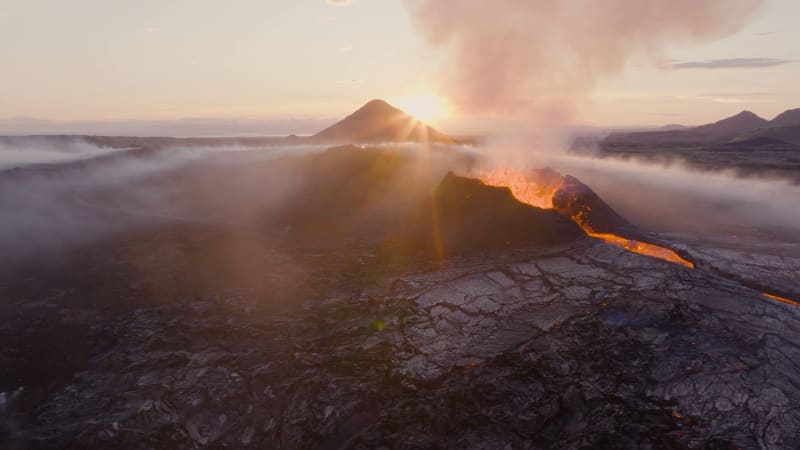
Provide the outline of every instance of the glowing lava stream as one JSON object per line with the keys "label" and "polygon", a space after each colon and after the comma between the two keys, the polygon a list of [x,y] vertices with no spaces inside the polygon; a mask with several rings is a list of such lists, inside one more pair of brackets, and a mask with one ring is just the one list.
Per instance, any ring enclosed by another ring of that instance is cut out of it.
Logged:
{"label": "glowing lava stream", "polygon": [[[506,187],[510,189],[513,196],[519,201],[535,207],[546,209],[553,209],[553,196],[562,186],[561,176],[540,180],[532,180],[522,172],[510,169],[500,169],[492,171],[481,173],[480,178],[485,184],[497,187]],[[664,260],[691,268],[695,267],[694,263],[683,258],[671,249],[653,244],[634,240],[610,233],[598,233],[592,229],[581,214],[572,215],[571,219],[583,229],[586,234],[592,237],[601,239],[605,242],[625,249],[632,252]]]}
{"label": "glowing lava stream", "polygon": [[762,295],[773,300],[774,300],[787,304],[795,306],[800,306],[800,302],[795,301],[787,298],[771,294],[765,293],[767,292],[762,292]]}
{"label": "glowing lava stream", "polygon": [[661,259],[670,262],[682,265],[689,268],[695,268],[694,263],[683,258],[674,251],[668,248],[644,242],[629,239],[616,235],[608,233],[597,233],[593,232],[587,227],[582,225],[582,227],[587,234],[592,237],[601,239],[607,243],[621,247],[632,252]]}

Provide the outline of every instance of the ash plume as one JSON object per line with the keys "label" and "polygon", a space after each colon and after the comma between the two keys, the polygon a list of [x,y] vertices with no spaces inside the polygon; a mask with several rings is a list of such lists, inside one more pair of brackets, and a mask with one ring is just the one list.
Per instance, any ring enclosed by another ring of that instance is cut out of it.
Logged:
{"label": "ash plume", "polygon": [[599,78],[619,72],[630,58],[640,57],[664,64],[664,51],[673,45],[702,43],[729,35],[740,29],[763,4],[764,0],[610,0],[602,2],[591,0],[499,0],[491,2],[476,0],[404,0],[416,25],[430,44],[452,50],[452,62],[447,65],[445,91],[463,111],[498,114],[525,114],[550,123],[566,122]]}

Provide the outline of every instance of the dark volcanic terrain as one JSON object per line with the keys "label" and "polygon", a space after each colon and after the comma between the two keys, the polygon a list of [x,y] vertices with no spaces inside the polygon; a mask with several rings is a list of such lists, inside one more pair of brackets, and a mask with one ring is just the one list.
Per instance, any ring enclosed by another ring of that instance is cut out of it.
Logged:
{"label": "dark volcanic terrain", "polygon": [[[319,448],[473,448],[477,449],[604,448],[796,448],[800,446],[800,290],[800,247],[772,242],[709,240],[688,234],[659,235],[631,222],[580,180],[549,170],[530,173],[554,181],[553,208],[543,209],[519,201],[509,188],[490,186],[474,178],[482,159],[453,145],[314,146],[252,143],[224,152],[207,150],[217,143],[201,142],[176,152],[173,143],[141,143],[137,146],[116,137],[116,146],[137,148],[68,164],[30,166],[0,174],[0,206],[10,213],[0,230],[0,246],[7,255],[0,266],[0,449]],[[692,267],[638,254],[587,235],[587,230],[664,246],[690,261]]]}

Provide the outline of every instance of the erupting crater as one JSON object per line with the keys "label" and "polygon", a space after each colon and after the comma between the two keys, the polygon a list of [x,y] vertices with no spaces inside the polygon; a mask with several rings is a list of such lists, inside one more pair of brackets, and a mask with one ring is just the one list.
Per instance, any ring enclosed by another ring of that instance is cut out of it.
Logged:
{"label": "erupting crater", "polygon": [[584,230],[587,235],[636,253],[664,260],[691,268],[695,267],[694,263],[681,256],[672,249],[652,243],[643,241],[644,234],[618,214],[588,187],[572,176],[564,176],[549,168],[524,171],[507,168],[498,168],[491,170],[478,170],[475,174],[484,184],[497,187],[506,187],[510,189],[514,197],[521,202],[543,209],[552,209],[569,217]]}

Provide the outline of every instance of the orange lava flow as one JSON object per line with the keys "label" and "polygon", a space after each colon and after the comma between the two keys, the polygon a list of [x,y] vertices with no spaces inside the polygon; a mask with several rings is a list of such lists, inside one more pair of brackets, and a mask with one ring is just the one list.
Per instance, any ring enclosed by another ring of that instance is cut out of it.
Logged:
{"label": "orange lava flow", "polygon": [[800,302],[795,301],[787,298],[775,295],[762,292],[762,295],[773,300],[774,300],[787,304],[794,306],[800,306]]}
{"label": "orange lava flow", "polygon": [[[563,186],[563,179],[559,176],[555,177],[544,172],[542,178],[536,177],[530,172],[523,172],[512,169],[505,168],[477,173],[479,177],[484,184],[497,187],[508,187],[515,198],[521,202],[544,209],[553,209],[553,195]],[[607,243],[623,248],[632,252],[664,260],[691,268],[695,267],[694,263],[683,258],[671,249],[653,244],[633,240],[617,235],[609,233],[596,233],[586,222],[585,211],[571,216],[572,220],[582,228],[589,236],[601,239]]]}
{"label": "orange lava flow", "polygon": [[497,187],[506,187],[511,190],[513,196],[521,202],[543,209],[553,209],[552,198],[556,191],[561,187],[562,183],[560,179],[550,181],[549,183],[533,178],[525,173],[512,169],[498,169],[478,173],[480,180],[487,185]]}
{"label": "orange lava flow", "polygon": [[644,242],[628,239],[614,234],[606,233],[595,233],[588,229],[584,225],[583,229],[589,236],[601,239],[607,243],[624,248],[632,252],[664,260],[670,262],[682,265],[689,268],[695,268],[694,263],[683,258],[674,251],[668,248]]}

